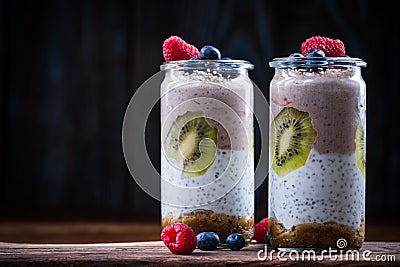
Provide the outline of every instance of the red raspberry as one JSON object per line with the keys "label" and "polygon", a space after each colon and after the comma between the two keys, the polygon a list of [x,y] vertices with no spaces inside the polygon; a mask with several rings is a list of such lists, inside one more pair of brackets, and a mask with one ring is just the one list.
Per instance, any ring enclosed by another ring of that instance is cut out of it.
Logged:
{"label": "red raspberry", "polygon": [[161,237],[164,243],[173,254],[188,254],[192,252],[196,248],[197,244],[197,238],[195,234],[191,228],[185,224],[181,223],[176,223],[166,227],[162,230]]}
{"label": "red raspberry", "polygon": [[302,54],[305,55],[310,51],[316,49],[322,50],[328,58],[329,57],[335,57],[344,56],[345,54],[345,48],[343,42],[338,39],[334,40],[326,37],[316,36],[312,36],[314,37],[309,38],[304,42],[303,42],[301,46]]}
{"label": "red raspberry", "polygon": [[255,227],[253,239],[257,241],[259,243],[265,243],[265,238],[264,240],[265,235],[268,231],[268,218],[265,218],[255,225]]}
{"label": "red raspberry", "polygon": [[182,60],[188,60],[191,58],[200,58],[200,54],[198,49],[194,46],[185,42],[184,40],[177,36],[172,36],[170,37],[164,41],[163,46],[163,53],[164,59],[167,61]]}

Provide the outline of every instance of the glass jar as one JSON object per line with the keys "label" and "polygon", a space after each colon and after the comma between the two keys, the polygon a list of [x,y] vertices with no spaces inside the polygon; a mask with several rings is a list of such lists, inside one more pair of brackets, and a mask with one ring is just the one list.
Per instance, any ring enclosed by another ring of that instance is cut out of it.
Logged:
{"label": "glass jar", "polygon": [[361,67],[365,67],[366,63],[360,59],[345,57],[291,57],[273,59],[269,65],[275,69],[275,74],[270,84],[270,156],[269,189],[269,235],[272,246],[284,250],[294,250],[311,249],[320,250],[330,248],[360,248],[364,240],[365,230],[365,187],[366,137],[366,86],[361,74]]}
{"label": "glass jar", "polygon": [[254,171],[253,138],[253,85],[248,76],[248,70],[253,69],[253,65],[246,61],[236,60],[191,60],[167,62],[160,66],[165,73],[165,77],[161,85],[161,193],[162,227],[179,222],[189,225],[196,234],[205,231],[212,231],[218,234],[223,244],[230,233],[242,233],[247,241],[251,240],[254,229]]}

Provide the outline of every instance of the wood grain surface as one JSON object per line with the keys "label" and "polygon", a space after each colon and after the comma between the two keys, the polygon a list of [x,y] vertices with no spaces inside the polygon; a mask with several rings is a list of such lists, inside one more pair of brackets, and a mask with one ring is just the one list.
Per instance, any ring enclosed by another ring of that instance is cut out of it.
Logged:
{"label": "wood grain surface", "polygon": [[[400,266],[400,242],[366,242],[360,250],[360,261],[350,257],[347,261],[343,254],[342,261],[340,253],[335,261],[328,256],[324,256],[323,260],[304,261],[300,258],[294,261],[290,259],[288,254],[277,257],[277,253],[272,253],[273,259],[260,260],[257,256],[258,251],[264,249],[264,244],[252,244],[239,251],[231,251],[227,249],[218,249],[214,251],[201,251],[197,249],[190,255],[173,255],[160,240],[152,242],[113,243],[83,244],[34,244],[0,243],[0,266],[118,266],[138,266],[142,265],[151,266],[233,266],[244,265],[248,266],[273,265],[285,266],[294,265],[320,265],[335,266],[339,265],[354,266],[366,265],[371,266]],[[362,254],[367,250],[372,252],[366,256],[372,261],[362,260]],[[387,260],[390,255],[392,261],[377,261],[377,254],[382,260],[383,255]]]}

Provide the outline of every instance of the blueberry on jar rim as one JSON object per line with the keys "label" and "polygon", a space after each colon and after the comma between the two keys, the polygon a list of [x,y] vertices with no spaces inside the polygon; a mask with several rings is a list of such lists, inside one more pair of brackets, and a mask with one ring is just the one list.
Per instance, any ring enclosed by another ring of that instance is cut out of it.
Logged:
{"label": "blueberry on jar rim", "polygon": [[296,52],[291,54],[290,53],[289,57],[305,57],[300,53]]}
{"label": "blueberry on jar rim", "polygon": [[201,59],[210,60],[220,60],[221,58],[221,54],[219,50],[215,47],[210,45],[206,45],[202,47],[200,51],[200,57]]}
{"label": "blueberry on jar rim", "polygon": [[317,49],[314,49],[310,51],[304,56],[309,57],[325,57],[325,53],[321,50]]}

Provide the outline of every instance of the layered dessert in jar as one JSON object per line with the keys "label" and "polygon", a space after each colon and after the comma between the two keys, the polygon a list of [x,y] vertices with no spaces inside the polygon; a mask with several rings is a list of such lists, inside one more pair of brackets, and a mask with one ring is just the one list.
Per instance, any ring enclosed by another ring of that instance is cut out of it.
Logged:
{"label": "layered dessert in jar", "polygon": [[[164,54],[166,61],[160,68],[166,73],[161,86],[161,176],[162,228],[175,223],[184,223],[191,227],[196,234],[203,232],[216,232],[223,243],[230,233],[240,233],[249,241],[253,235],[254,213],[254,193],[253,125],[253,87],[247,73],[253,66],[247,61],[226,59],[222,60],[217,49],[210,46],[200,53],[192,46],[185,43],[181,39],[177,41],[174,36],[164,42]],[[187,55],[182,59],[182,53]],[[178,58],[173,56],[178,53]]]}
{"label": "layered dessert in jar", "polygon": [[[282,249],[293,249],[360,248],[363,242],[365,233],[365,168],[366,90],[360,68],[367,64],[361,60],[344,56],[344,44],[340,41],[322,37],[312,37],[302,44],[302,54],[296,53],[286,58],[278,58],[271,61],[269,65],[275,68],[275,74],[270,84],[270,108],[271,112],[270,143],[270,152],[271,166],[269,174],[269,235],[272,246]],[[345,240],[345,247],[338,245],[338,240]]]}

